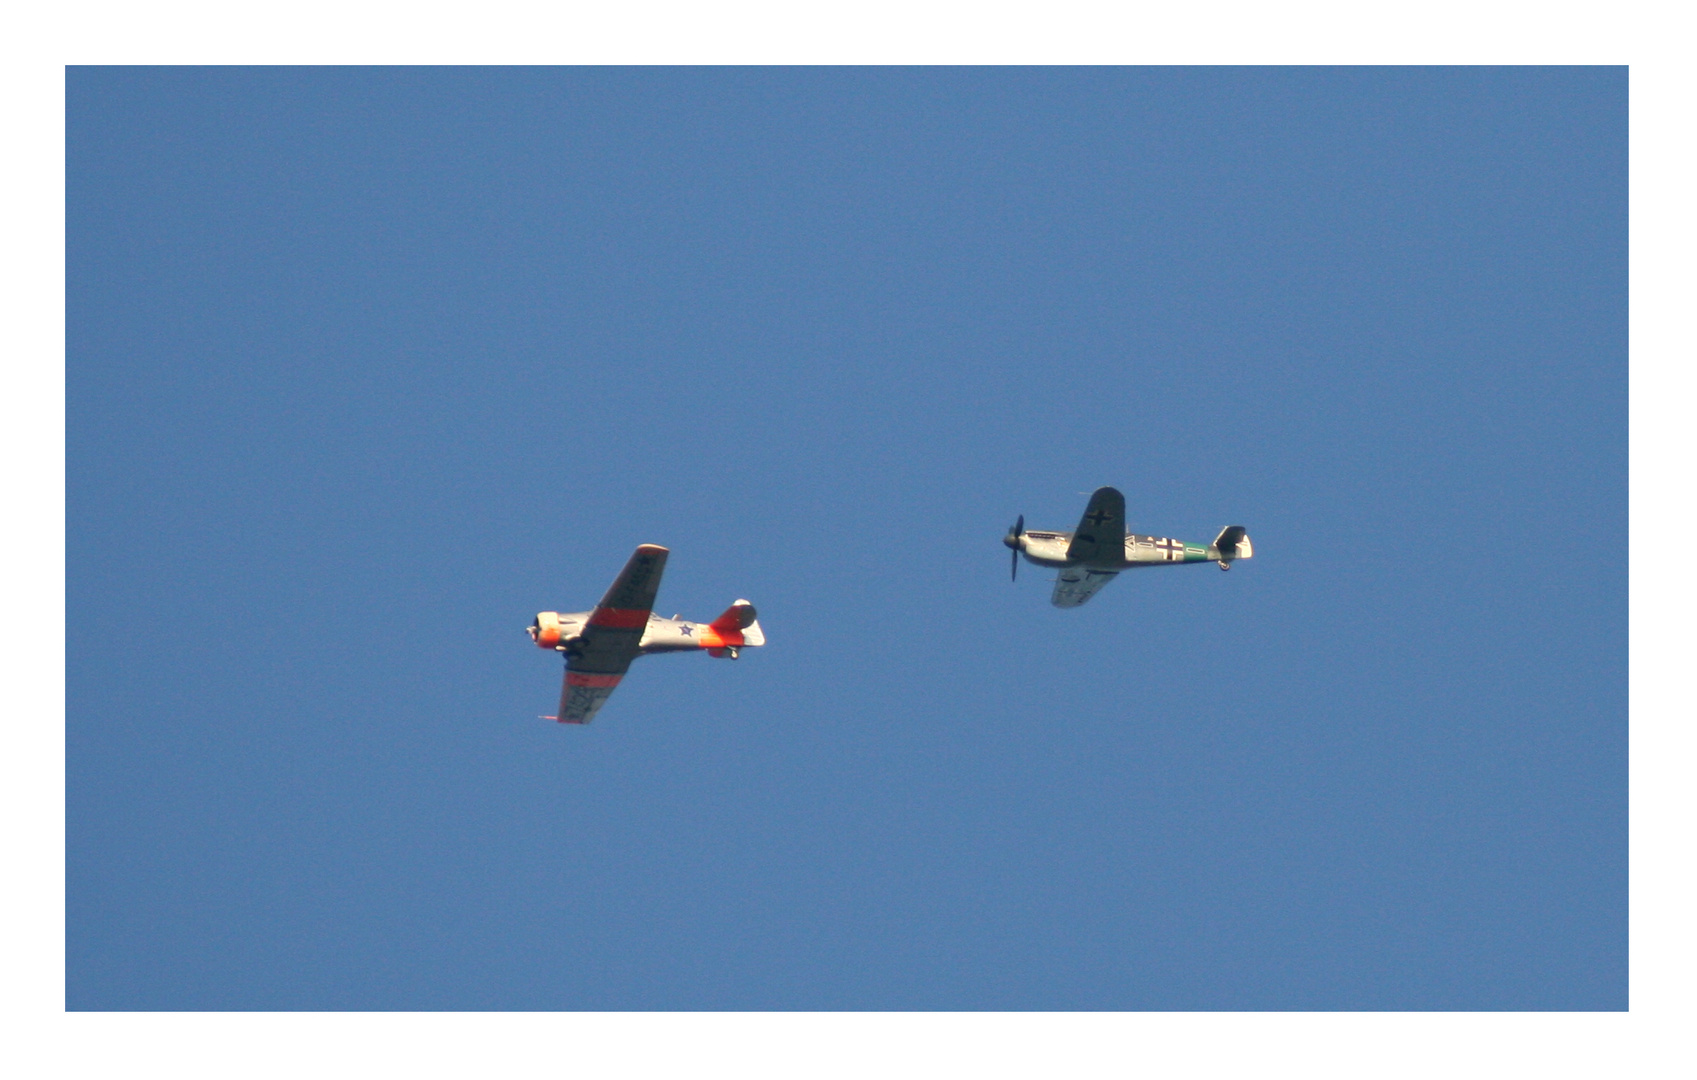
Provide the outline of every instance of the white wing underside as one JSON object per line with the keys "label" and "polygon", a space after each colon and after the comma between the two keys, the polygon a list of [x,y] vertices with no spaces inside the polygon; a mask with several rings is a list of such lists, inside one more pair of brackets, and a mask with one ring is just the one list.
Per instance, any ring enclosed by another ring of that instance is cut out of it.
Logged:
{"label": "white wing underside", "polygon": [[1117,572],[1099,570],[1081,566],[1062,569],[1055,583],[1051,603],[1058,608],[1080,607],[1117,576]]}

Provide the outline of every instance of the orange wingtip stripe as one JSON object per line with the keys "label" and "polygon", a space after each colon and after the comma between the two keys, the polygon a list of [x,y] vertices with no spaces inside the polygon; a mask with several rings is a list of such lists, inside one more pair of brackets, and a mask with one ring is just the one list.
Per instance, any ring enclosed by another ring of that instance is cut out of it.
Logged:
{"label": "orange wingtip stripe", "polygon": [[571,686],[594,688],[609,688],[616,687],[622,679],[621,675],[598,674],[567,671],[566,676],[566,685]]}
{"label": "orange wingtip stripe", "polygon": [[651,613],[649,610],[605,608],[599,607],[593,612],[589,621],[590,625],[607,627],[613,629],[640,629],[646,625]]}

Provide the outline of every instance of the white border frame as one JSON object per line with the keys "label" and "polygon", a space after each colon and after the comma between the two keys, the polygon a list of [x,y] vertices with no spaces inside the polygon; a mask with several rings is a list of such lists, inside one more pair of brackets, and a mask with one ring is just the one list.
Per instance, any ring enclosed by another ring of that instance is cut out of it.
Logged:
{"label": "white border frame", "polygon": [[[1689,349],[1675,351],[1691,286],[1691,38],[1665,5],[1478,3],[1371,7],[1337,3],[1196,5],[1186,10],[1135,4],[1014,5],[883,1],[853,5],[649,3],[638,7],[361,3],[261,5],[70,3],[14,15],[1,78],[8,134],[6,309],[23,336],[11,362],[4,426],[11,512],[4,658],[23,707],[11,713],[15,750],[4,759],[7,844],[16,861],[6,902],[4,1002],[15,1026],[8,1059],[43,1061],[30,1072],[169,1070],[183,1076],[381,1073],[639,1075],[733,1069],[742,1076],[1039,1075],[1151,1072],[1233,1077],[1286,1065],[1320,1076],[1662,1075],[1693,1053],[1680,1034],[1691,1014],[1690,843],[1691,700],[1679,677],[1689,646],[1690,591],[1679,563],[1645,558],[1683,543],[1692,517],[1681,428],[1690,424]],[[74,63],[1627,63],[1631,65],[1631,533],[1639,564],[1631,579],[1631,1012],[1616,1014],[72,1014],[64,1013],[64,65]]]}

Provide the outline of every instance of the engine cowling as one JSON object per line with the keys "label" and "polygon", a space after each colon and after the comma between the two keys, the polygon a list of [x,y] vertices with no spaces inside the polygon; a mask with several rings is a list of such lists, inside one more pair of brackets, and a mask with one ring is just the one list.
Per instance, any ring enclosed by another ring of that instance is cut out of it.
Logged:
{"label": "engine cowling", "polygon": [[554,649],[560,646],[567,630],[563,625],[557,612],[539,612],[528,630],[533,640],[540,648]]}
{"label": "engine cowling", "polygon": [[565,614],[556,612],[540,612],[527,630],[535,643],[540,648],[571,652],[584,633],[586,613]]}

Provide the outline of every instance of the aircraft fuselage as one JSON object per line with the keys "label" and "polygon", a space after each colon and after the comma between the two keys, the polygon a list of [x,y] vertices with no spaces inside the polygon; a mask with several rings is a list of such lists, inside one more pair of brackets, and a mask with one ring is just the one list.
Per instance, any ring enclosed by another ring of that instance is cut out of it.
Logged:
{"label": "aircraft fuselage", "polygon": [[[727,646],[739,647],[745,643],[739,633],[734,640],[715,631],[710,624],[649,615],[638,645],[641,654],[647,654],[719,648]],[[570,654],[574,652],[593,611],[570,613],[540,612],[531,630],[532,638],[539,646]]]}
{"label": "aircraft fuselage", "polygon": [[1217,561],[1222,557],[1215,545],[1191,543],[1171,538],[1126,533],[1122,549],[1099,553],[1089,559],[1069,559],[1067,554],[1075,533],[1069,532],[1026,531],[1016,539],[1025,561],[1041,566],[1058,569],[1082,566],[1113,571],[1176,563],[1199,563]]}

